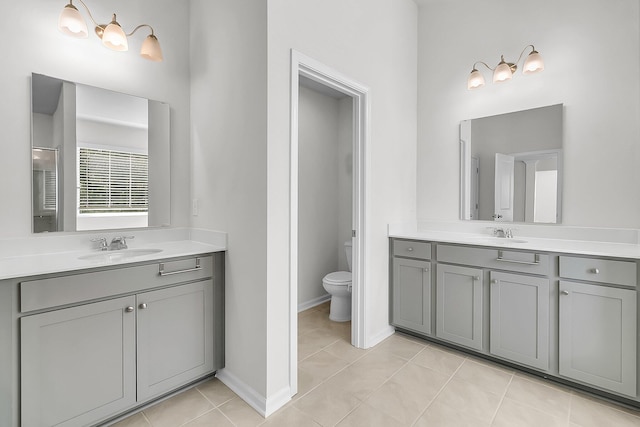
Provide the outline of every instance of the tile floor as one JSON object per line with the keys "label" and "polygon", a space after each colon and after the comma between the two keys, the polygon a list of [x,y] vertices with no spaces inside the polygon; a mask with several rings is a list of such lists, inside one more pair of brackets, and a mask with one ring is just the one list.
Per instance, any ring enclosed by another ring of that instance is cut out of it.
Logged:
{"label": "tile floor", "polygon": [[182,393],[117,423],[116,427],[191,427],[202,426],[275,427],[335,426],[392,427],[396,426],[435,427],[493,426],[572,427],[613,427],[640,426],[640,411],[633,411],[480,359],[400,334],[395,334],[375,347],[367,350],[356,349],[349,344],[350,324],[330,322],[328,318],[328,304],[324,304],[299,314],[299,392],[289,404],[265,420],[218,380],[214,379]]}

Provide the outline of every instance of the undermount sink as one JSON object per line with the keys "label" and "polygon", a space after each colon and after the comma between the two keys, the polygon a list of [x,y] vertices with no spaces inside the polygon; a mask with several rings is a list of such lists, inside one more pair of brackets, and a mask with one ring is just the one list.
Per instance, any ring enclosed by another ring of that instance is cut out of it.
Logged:
{"label": "undermount sink", "polygon": [[114,251],[106,251],[84,255],[77,258],[81,260],[100,261],[109,262],[120,261],[132,258],[137,257],[158,253],[162,251],[162,249],[144,249],[126,249]]}
{"label": "undermount sink", "polygon": [[512,238],[496,237],[492,237],[486,236],[488,237],[483,237],[473,238],[473,241],[484,244],[508,245],[509,244],[521,244],[528,243],[528,241],[520,239]]}

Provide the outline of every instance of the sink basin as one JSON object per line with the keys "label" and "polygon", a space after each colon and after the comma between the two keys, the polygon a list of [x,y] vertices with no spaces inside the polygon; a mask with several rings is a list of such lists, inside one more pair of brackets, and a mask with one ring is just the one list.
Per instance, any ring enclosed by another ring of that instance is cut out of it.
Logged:
{"label": "sink basin", "polygon": [[522,244],[527,243],[529,241],[520,239],[512,238],[490,237],[479,237],[477,238],[473,238],[473,241],[483,244],[501,245],[518,244]]}
{"label": "sink basin", "polygon": [[77,258],[83,260],[97,261],[110,262],[120,261],[132,258],[137,257],[158,253],[162,251],[162,249],[123,249],[125,250],[110,251],[106,251],[84,255]]}

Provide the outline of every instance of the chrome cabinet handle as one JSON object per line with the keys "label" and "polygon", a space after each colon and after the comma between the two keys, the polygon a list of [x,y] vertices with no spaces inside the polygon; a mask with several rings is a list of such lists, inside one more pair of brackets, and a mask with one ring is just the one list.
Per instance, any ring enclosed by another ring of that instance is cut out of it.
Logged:
{"label": "chrome cabinet handle", "polygon": [[159,275],[161,276],[165,276],[184,273],[190,272],[197,271],[202,269],[202,266],[200,264],[200,258],[196,258],[196,264],[194,268],[187,269],[168,272],[164,272],[164,263],[160,263],[159,266]]}
{"label": "chrome cabinet handle", "polygon": [[492,279],[491,282],[493,284],[497,284],[498,282],[498,280],[496,279]]}
{"label": "chrome cabinet handle", "polygon": [[560,293],[561,295],[565,295],[565,296],[569,295],[569,292],[565,290],[561,290]]}
{"label": "chrome cabinet handle", "polygon": [[129,313],[134,311],[134,307],[132,306],[128,306],[125,308],[125,312]]}
{"label": "chrome cabinet handle", "polygon": [[473,277],[473,280],[478,281],[480,280],[480,276],[477,276]]}
{"label": "chrome cabinet handle", "polygon": [[512,263],[519,264],[532,265],[536,265],[540,264],[540,258],[539,254],[534,254],[534,262],[506,259],[503,256],[503,251],[498,251],[498,256],[496,259],[496,261]]}
{"label": "chrome cabinet handle", "polygon": [[590,269],[590,272],[594,274],[599,274],[600,272],[601,271],[597,268],[594,268]]}
{"label": "chrome cabinet handle", "polygon": [[407,250],[407,251],[412,252],[414,249],[412,247],[408,247]]}
{"label": "chrome cabinet handle", "polygon": [[141,309],[145,309],[147,308],[147,304],[146,303],[142,303],[137,306]]}
{"label": "chrome cabinet handle", "polygon": [[429,272],[429,268],[424,268],[424,272]]}

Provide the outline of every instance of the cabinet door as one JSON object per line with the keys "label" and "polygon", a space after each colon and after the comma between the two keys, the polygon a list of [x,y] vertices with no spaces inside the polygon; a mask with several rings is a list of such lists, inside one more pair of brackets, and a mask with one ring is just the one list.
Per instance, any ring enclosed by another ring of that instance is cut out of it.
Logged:
{"label": "cabinet door", "polygon": [[22,426],[86,426],[135,404],[135,313],[133,309],[136,299],[132,296],[29,316],[21,318],[21,408]]}
{"label": "cabinet door", "polygon": [[482,295],[483,283],[483,271],[479,269],[441,264],[437,264],[437,277],[436,292],[437,296],[436,311],[436,336],[478,350],[482,350],[482,335],[483,299]]}
{"label": "cabinet door", "polygon": [[490,353],[513,361],[544,370],[549,369],[549,279],[497,272],[491,272],[490,299]]}
{"label": "cabinet door", "polygon": [[430,262],[399,258],[394,258],[393,262],[392,311],[392,324],[426,334],[431,334],[431,283]]}
{"label": "cabinet door", "polygon": [[137,340],[138,360],[137,382],[138,386],[138,401],[141,402],[163,393],[213,371],[213,280],[208,280],[140,294],[137,296],[138,342]]}
{"label": "cabinet door", "polygon": [[632,397],[636,397],[636,292],[631,290],[579,283],[560,281],[559,312],[559,373],[564,376]]}

